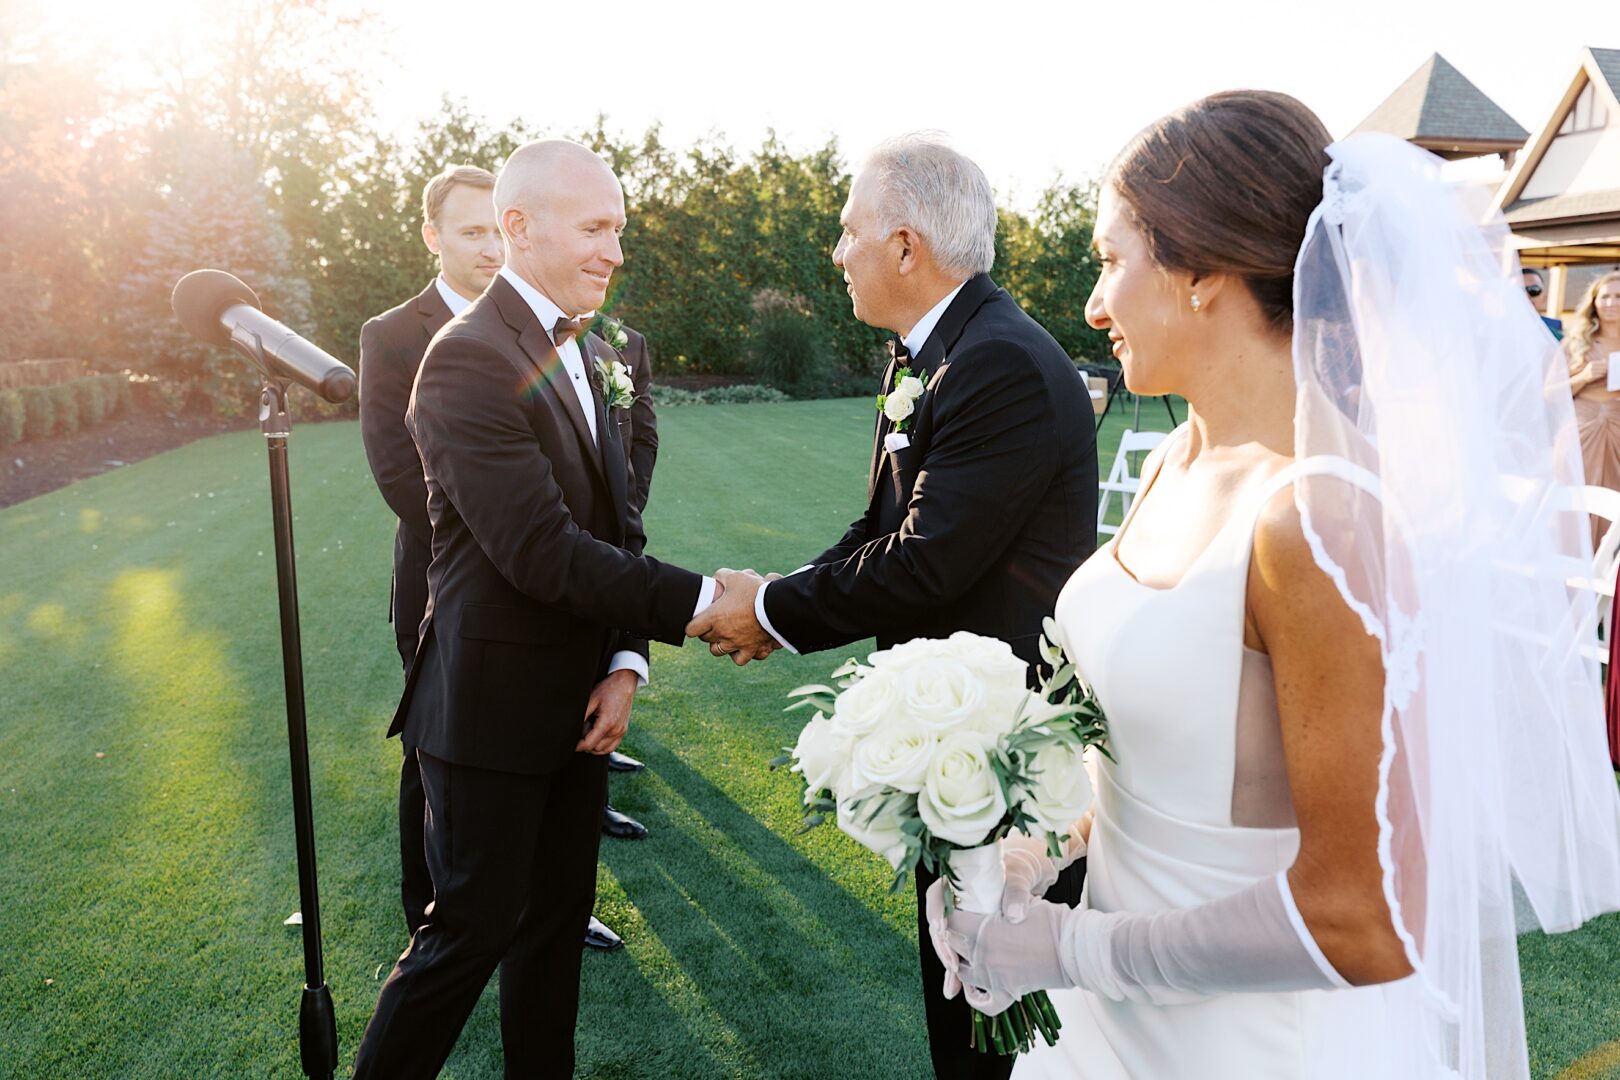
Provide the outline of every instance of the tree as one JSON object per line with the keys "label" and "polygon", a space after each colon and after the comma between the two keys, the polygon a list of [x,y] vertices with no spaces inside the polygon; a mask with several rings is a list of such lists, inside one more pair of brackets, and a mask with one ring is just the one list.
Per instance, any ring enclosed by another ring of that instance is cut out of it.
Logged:
{"label": "tree", "polygon": [[309,285],[294,268],[292,241],[270,206],[248,157],[225,145],[193,145],[177,172],[176,181],[151,214],[142,246],[124,273],[117,289],[122,344],[129,354],[142,357],[141,370],[169,379],[194,382],[221,415],[238,415],[250,402],[258,378],[237,355],[193,339],[173,317],[169,300],[174,285],[187,271],[204,266],[228,268],[255,291],[266,313],[307,336],[311,310]]}
{"label": "tree", "polygon": [[1114,363],[1105,333],[1090,329],[1084,318],[1085,305],[1097,281],[1100,268],[1091,247],[1095,220],[1096,184],[1067,184],[1058,178],[1042,192],[1032,218],[1002,212],[1003,234],[1000,245],[1005,261],[1002,282],[1030,315],[1043,325],[1075,359],[1101,363]]}
{"label": "tree", "polygon": [[0,289],[8,298],[8,315],[0,325],[0,359],[50,355],[95,356],[105,346],[105,282],[122,264],[124,252],[119,245],[143,209],[144,190],[132,165],[132,132],[121,117],[127,99],[106,88],[99,72],[60,52],[42,31],[42,21],[21,8],[0,16]]}

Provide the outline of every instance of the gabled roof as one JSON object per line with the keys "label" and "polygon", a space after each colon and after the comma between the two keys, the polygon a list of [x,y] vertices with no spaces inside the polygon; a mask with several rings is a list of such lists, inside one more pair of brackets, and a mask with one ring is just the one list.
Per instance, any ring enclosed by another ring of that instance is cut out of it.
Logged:
{"label": "gabled roof", "polygon": [[1620,49],[1601,49],[1588,47],[1583,50],[1582,61],[1564,94],[1542,128],[1530,140],[1498,192],[1497,204],[1513,227],[1578,218],[1603,217],[1620,214],[1620,177],[1612,189],[1525,200],[1520,195],[1535,172],[1577,98],[1590,82],[1603,99],[1610,116],[1620,114]]}
{"label": "gabled roof", "polygon": [[1620,49],[1608,49],[1588,48],[1587,52],[1591,58],[1592,63],[1609,87],[1612,96],[1620,98]]}
{"label": "gabled roof", "polygon": [[1529,134],[1501,108],[1439,54],[1434,53],[1356,128],[1354,132],[1377,131],[1388,133],[1445,156],[1460,157],[1517,150]]}

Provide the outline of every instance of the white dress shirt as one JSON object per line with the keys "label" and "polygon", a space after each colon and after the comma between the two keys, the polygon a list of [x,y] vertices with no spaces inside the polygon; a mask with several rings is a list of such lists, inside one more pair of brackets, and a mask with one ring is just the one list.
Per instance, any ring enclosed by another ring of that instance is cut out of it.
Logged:
{"label": "white dress shirt", "polygon": [[[902,343],[914,359],[919,354],[945,312],[964,286],[965,279],[948,293],[915,324],[909,332],[902,336]],[[757,622],[781,647],[797,655],[799,651],[772,627],[766,612],[765,597],[769,582],[756,592],[754,607]],[[810,564],[797,569],[792,573],[797,574],[813,568]]]}
{"label": "white dress shirt", "polygon": [[965,285],[965,281],[955,287],[919,320],[909,332],[902,336],[902,343],[913,358],[917,357],[945,312]]}
{"label": "white dress shirt", "polygon": [[[553,329],[558,319],[575,318],[584,321],[595,313],[589,312],[576,316],[568,316],[548,297],[526,281],[508,266],[503,266],[499,273],[509,282],[534,312],[562,361],[587,422],[593,440],[599,440],[596,424],[594,399],[587,381],[589,377],[579,345],[579,335],[558,346],[553,337]],[[635,651],[621,650],[614,655],[610,663],[609,674],[621,670],[632,670],[638,675],[638,686],[645,686],[649,678],[647,660]],[[716,586],[712,578],[704,576],[693,617],[713,603]]]}
{"label": "white dress shirt", "polygon": [[590,377],[581,351],[577,334],[559,346],[553,338],[553,329],[559,319],[576,318],[583,322],[591,318],[595,312],[589,312],[576,316],[565,315],[551,300],[506,265],[499,272],[519,293],[533,310],[557,352],[569,377],[569,381],[580,404],[593,440],[599,444],[600,436],[596,428],[595,403],[588,381]]}
{"label": "white dress shirt", "polygon": [[447,306],[453,318],[459,316],[472,302],[451,288],[441,272],[435,279],[435,285],[440,296]]}

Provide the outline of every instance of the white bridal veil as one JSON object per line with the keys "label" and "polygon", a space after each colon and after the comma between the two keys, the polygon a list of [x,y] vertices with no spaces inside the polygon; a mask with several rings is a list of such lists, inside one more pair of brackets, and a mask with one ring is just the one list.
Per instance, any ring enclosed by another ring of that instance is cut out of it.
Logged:
{"label": "white bridal veil", "polygon": [[1323,201],[1310,219],[1296,268],[1294,358],[1298,385],[1296,457],[1341,457],[1329,473],[1300,480],[1295,495],[1316,558],[1381,645],[1386,671],[1379,815],[1386,895],[1416,974],[1384,989],[1391,1053],[1410,1076],[1526,1077],[1526,1049],[1515,932],[1515,880],[1542,928],[1560,932],[1620,906],[1620,798],[1607,756],[1598,665],[1578,650],[1597,620],[1594,600],[1565,583],[1591,564],[1585,516],[1568,512],[1568,487],[1584,482],[1565,364],[1524,296],[1506,227],[1482,190],[1443,181],[1438,159],[1393,137],[1363,133],[1330,146]]}

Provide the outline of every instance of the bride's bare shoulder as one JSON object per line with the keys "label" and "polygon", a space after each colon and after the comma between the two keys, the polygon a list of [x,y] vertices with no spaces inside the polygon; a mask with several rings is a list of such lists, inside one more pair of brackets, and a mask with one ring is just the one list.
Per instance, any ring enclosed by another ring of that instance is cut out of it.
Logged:
{"label": "bride's bare shoulder", "polygon": [[[1250,609],[1257,622],[1303,629],[1307,623],[1318,629],[1337,631],[1359,625],[1329,574],[1320,566],[1307,534],[1295,497],[1295,485],[1288,484],[1272,494],[1260,511],[1254,529],[1248,594]],[[1348,520],[1321,520],[1313,513],[1312,526],[1335,551],[1340,550],[1354,525]],[[1358,492],[1347,489],[1345,499],[1325,500],[1336,509],[1356,507],[1355,512],[1376,512],[1376,504],[1357,497]]]}

